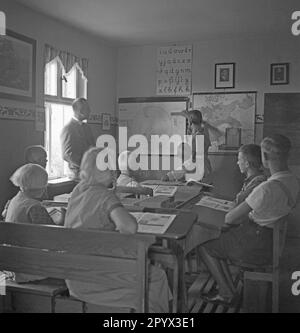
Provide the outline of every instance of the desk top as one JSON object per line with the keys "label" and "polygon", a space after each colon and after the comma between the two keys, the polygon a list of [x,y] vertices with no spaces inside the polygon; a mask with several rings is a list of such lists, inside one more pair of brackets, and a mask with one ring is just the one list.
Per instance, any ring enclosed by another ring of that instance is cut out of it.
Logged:
{"label": "desk top", "polygon": [[[174,220],[164,234],[152,234],[159,238],[175,240],[178,240],[186,238],[193,226],[197,221],[197,215],[193,212],[187,212],[178,210],[160,209],[154,209],[156,210],[151,210],[152,213],[171,214],[175,214],[177,215]],[[145,212],[148,210],[142,210]]]}

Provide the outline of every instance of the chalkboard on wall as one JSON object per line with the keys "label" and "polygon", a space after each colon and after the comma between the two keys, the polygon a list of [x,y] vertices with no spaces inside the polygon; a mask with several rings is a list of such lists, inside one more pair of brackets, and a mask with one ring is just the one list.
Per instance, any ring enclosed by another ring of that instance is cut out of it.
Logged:
{"label": "chalkboard on wall", "polygon": [[271,134],[279,133],[288,137],[292,143],[292,149],[289,163],[292,165],[300,165],[300,93],[266,93],[264,100],[264,123],[263,136],[265,137]]}

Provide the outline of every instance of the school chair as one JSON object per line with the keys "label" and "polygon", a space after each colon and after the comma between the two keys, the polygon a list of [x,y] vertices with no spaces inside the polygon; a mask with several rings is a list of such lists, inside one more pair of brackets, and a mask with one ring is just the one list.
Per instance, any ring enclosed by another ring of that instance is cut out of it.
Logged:
{"label": "school chair", "polygon": [[[243,275],[243,282],[244,286],[243,295],[243,307],[245,312],[256,312],[255,306],[259,305],[259,308],[263,307],[265,301],[263,298],[264,295],[260,295],[261,297],[258,304],[252,303],[251,298],[253,295],[253,291],[251,291],[251,284],[254,281],[258,281],[267,283],[271,283],[272,291],[272,313],[278,313],[279,309],[279,270],[280,258],[282,254],[285,242],[287,227],[288,215],[280,219],[274,223],[273,232],[273,245],[272,264],[270,265],[261,266],[253,265],[245,263],[232,263],[242,269]],[[263,309],[259,309],[263,311]]]}

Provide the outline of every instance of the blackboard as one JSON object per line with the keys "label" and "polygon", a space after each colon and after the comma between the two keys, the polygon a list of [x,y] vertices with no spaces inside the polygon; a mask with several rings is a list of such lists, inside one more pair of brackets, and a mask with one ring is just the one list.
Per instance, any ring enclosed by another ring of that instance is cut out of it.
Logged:
{"label": "blackboard", "polygon": [[292,143],[292,149],[289,162],[292,165],[300,165],[300,93],[266,93],[264,100],[264,121],[263,136],[265,137],[271,134],[279,133],[288,137]]}

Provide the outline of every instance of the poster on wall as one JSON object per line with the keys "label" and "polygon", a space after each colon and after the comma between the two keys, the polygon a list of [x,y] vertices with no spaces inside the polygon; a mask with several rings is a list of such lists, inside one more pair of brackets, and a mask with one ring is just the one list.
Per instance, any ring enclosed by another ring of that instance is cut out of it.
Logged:
{"label": "poster on wall", "polygon": [[0,36],[0,98],[3,98],[31,102],[35,102],[35,96],[36,54],[36,41],[26,36],[7,30],[7,35],[3,36]]}
{"label": "poster on wall", "polygon": [[187,95],[191,94],[192,72],[192,45],[184,45],[182,46],[173,46],[159,47],[157,50],[157,65],[156,88],[156,95]]}

